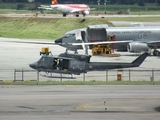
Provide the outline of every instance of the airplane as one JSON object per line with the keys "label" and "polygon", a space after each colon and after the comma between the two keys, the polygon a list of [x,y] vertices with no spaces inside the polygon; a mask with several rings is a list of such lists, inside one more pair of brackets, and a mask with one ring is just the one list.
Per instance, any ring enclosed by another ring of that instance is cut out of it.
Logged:
{"label": "airplane", "polygon": [[[106,24],[101,24],[97,25],[90,25],[86,28],[84,28],[73,30],[68,32],[63,36],[55,40],[55,43],[68,49],[73,50],[83,49],[84,47],[82,46],[89,46],[90,50],[91,48],[92,50],[93,44],[103,44],[110,43],[110,46],[114,46],[114,49],[118,51],[138,52],[149,52],[155,56],[159,56],[160,54],[160,52],[156,49],[160,48],[160,26],[144,26],[124,27],[110,27]],[[73,44],[68,44],[71,43]]]}
{"label": "airplane", "polygon": [[41,6],[37,8],[41,9],[54,10],[55,10],[63,13],[63,17],[66,17],[66,15],[70,14],[73,13],[71,14],[75,13],[77,18],[78,17],[79,17],[80,12],[84,17],[89,14],[90,10],[91,10],[89,6],[85,4],[58,4],[57,0],[52,0],[52,5],[48,6],[41,5]]}
{"label": "airplane", "polygon": [[79,75],[82,73],[86,73],[92,71],[102,71],[111,69],[126,68],[139,67],[146,58],[148,55],[149,54],[145,52],[137,58],[132,62],[131,63],[117,62],[90,62],[90,60],[91,56],[89,55],[74,54],[68,53],[62,53],[58,56],[57,57],[49,54],[43,54],[39,60],[38,61],[28,65],[33,69],[37,70],[39,72],[44,72],[47,74],[42,76],[44,77],[48,77],[53,78],[55,77],[51,75],[48,75],[48,73],[53,73],[68,74],[73,75],[71,74]]}

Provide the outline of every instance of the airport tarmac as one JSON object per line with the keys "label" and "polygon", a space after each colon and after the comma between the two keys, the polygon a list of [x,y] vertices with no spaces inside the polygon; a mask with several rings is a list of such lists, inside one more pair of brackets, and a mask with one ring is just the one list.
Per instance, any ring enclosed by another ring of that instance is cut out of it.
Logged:
{"label": "airport tarmac", "polygon": [[[52,54],[57,56],[61,53],[65,52],[65,48],[61,47],[61,46],[46,44],[37,44],[19,43],[15,43],[10,41],[30,41],[32,40],[30,39],[20,39],[4,38],[0,38],[0,49],[1,53],[0,66],[0,80],[13,80],[14,78],[14,71],[15,69],[20,70],[32,70],[29,66],[29,64],[38,61],[40,58],[40,52],[42,47],[49,47]],[[149,55],[139,68],[131,68],[131,70],[152,70],[148,72],[147,71],[143,71],[142,73],[138,71],[134,74],[138,74],[138,76],[134,75],[132,78],[134,81],[133,77],[138,77],[134,80],[137,80],[141,75],[142,79],[140,80],[150,80],[150,78],[153,74],[152,69],[156,70],[160,70],[160,65],[158,64],[160,59],[159,57],[150,56]],[[102,62],[106,61],[111,62],[131,62],[138,57],[138,56],[125,52],[120,52],[121,56],[119,57],[110,57],[96,56],[92,56],[91,61],[98,61]],[[117,71],[114,71],[113,75],[112,72],[109,73],[110,77],[106,79],[106,71],[102,72],[89,72],[85,75],[86,79],[84,80],[116,80],[117,78]],[[25,73],[25,76],[24,74],[26,80],[33,80],[37,79],[37,73],[35,72],[33,73]],[[160,79],[159,75],[160,71],[156,71],[158,72],[154,72],[155,80],[159,80]],[[84,76],[83,74],[79,76],[74,76],[78,79],[75,80],[83,80]],[[128,72],[123,72],[123,75],[126,76],[127,81],[129,77]],[[40,76],[39,80],[48,80],[48,78],[45,78]],[[21,79],[22,74],[20,73],[17,75],[18,79]],[[47,40],[39,40],[42,42],[51,42],[53,41]],[[83,54],[83,49],[78,52]],[[31,41],[37,41],[35,39]],[[89,54],[91,54],[91,51],[89,51]],[[50,79],[53,80],[55,79]]]}
{"label": "airport tarmac", "polygon": [[97,85],[87,86],[89,85],[82,86],[78,85],[74,86],[69,85],[67,86],[52,86],[48,85],[48,86],[43,85],[29,86],[19,86],[21,85],[16,86],[0,85],[0,120],[50,120],[103,120],[101,119],[113,120],[159,120],[160,116],[159,112],[154,109],[160,105],[160,91],[159,86],[155,85],[132,85],[105,85]]}

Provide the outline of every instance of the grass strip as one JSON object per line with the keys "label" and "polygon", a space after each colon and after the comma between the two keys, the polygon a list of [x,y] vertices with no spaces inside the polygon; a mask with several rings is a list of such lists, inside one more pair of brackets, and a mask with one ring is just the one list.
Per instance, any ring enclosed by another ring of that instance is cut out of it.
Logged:
{"label": "grass strip", "polygon": [[142,22],[160,22],[160,17],[116,17],[96,18],[46,18],[28,17],[20,18],[4,17],[0,17],[0,28],[4,28],[2,29],[0,29],[0,37],[19,38],[28,38],[39,39],[56,39],[60,37],[66,33],[67,32],[71,30],[82,28],[86,28],[89,26],[87,25],[103,24],[107,24],[110,26],[114,26],[110,21],[123,21]]}
{"label": "grass strip", "polygon": [[11,82],[0,82],[0,85],[160,85],[160,81],[151,82],[149,81],[54,81],[50,80],[46,81],[30,81],[26,80],[28,81],[25,81],[21,82],[23,81]]}
{"label": "grass strip", "polygon": [[88,25],[101,24],[108,24],[109,26],[113,26],[113,24],[106,19],[102,18],[46,18],[28,17],[17,18],[7,17],[0,17],[0,28],[4,28],[2,29],[0,29],[0,36],[2,37],[21,38],[28,38],[47,39],[56,39],[61,36],[65,34],[67,32],[74,29],[83,28],[87,28]]}

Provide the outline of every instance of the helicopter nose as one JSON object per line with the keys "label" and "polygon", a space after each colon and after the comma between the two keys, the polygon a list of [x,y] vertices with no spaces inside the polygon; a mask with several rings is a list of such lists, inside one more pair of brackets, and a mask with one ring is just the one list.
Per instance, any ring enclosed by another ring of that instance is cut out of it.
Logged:
{"label": "helicopter nose", "polygon": [[60,38],[59,38],[55,40],[55,44],[62,44],[62,41],[63,37],[62,37]]}
{"label": "helicopter nose", "polygon": [[37,67],[37,62],[33,63],[28,65],[33,69],[36,69]]}

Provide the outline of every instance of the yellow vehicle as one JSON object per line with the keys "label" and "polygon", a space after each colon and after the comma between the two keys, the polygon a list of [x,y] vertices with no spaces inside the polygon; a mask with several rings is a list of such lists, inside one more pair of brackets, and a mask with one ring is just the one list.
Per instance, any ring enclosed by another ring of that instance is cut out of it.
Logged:
{"label": "yellow vehicle", "polygon": [[111,49],[109,44],[96,44],[98,45],[93,45],[92,51],[92,55],[101,55],[111,57],[118,57],[121,55],[119,54],[114,54],[112,49]]}

